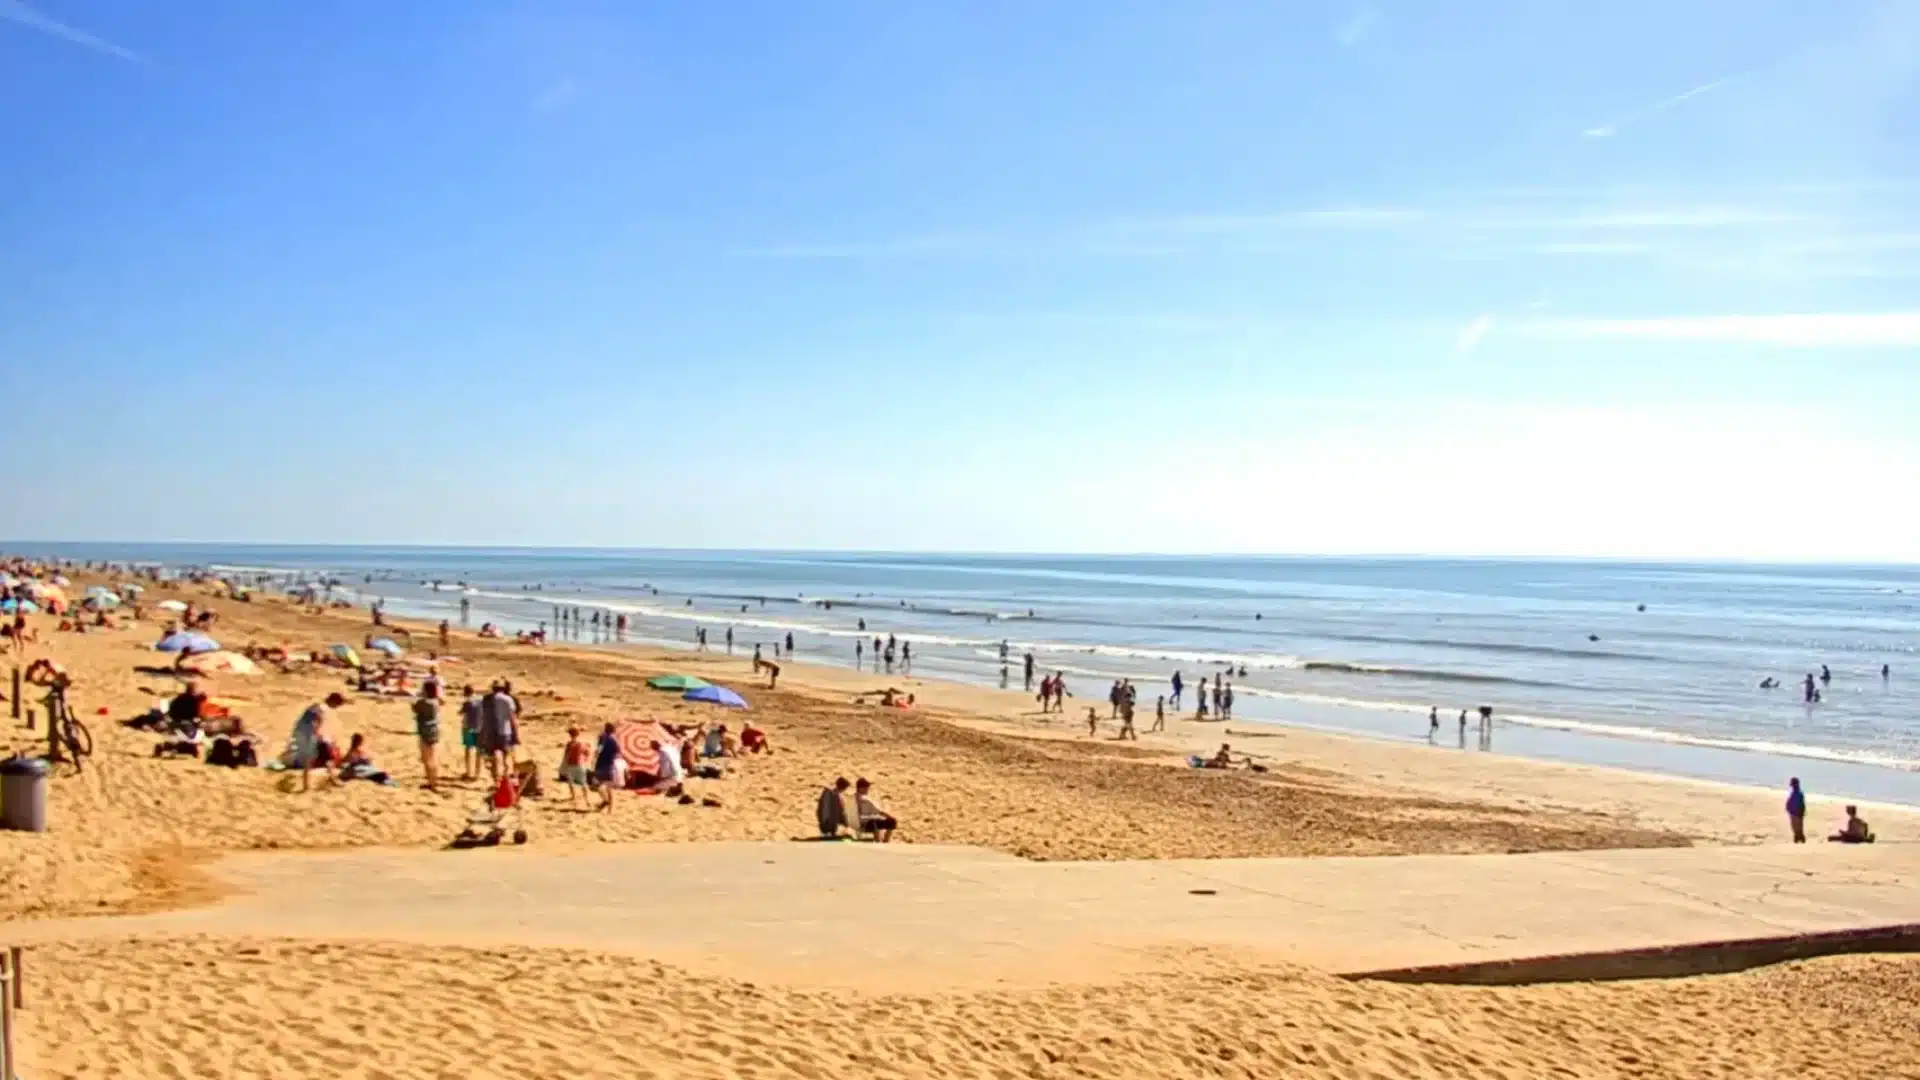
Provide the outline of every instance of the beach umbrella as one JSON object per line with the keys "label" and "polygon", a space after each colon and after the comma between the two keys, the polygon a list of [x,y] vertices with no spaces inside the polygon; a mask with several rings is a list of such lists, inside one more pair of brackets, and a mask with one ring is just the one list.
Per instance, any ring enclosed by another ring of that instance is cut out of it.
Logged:
{"label": "beach umbrella", "polygon": [[245,655],[230,651],[223,650],[196,654],[181,663],[182,669],[205,675],[224,673],[249,676],[257,676],[262,673],[259,667]]}
{"label": "beach umbrella", "polygon": [[337,643],[330,646],[330,651],[335,657],[356,668],[361,667],[361,661],[359,656],[353,648],[344,644]]}
{"label": "beach umbrella", "polygon": [[120,591],[125,594],[137,596],[142,594],[146,591],[144,587],[136,583],[125,582],[121,584]]}
{"label": "beach umbrella", "polygon": [[10,598],[0,601],[0,610],[10,614],[17,612],[28,613],[35,613],[39,611],[39,607],[33,600],[20,600]]}
{"label": "beach umbrella", "polygon": [[57,574],[51,580],[52,585],[59,588],[68,588],[72,584],[69,578],[61,574]]}
{"label": "beach umbrella", "polygon": [[189,654],[210,653],[220,650],[220,644],[208,635],[186,631],[175,631],[164,636],[154,647],[157,651],[170,652],[183,652]]}
{"label": "beach umbrella", "polygon": [[688,691],[683,696],[683,700],[715,704],[731,708],[747,709],[748,703],[741,695],[725,687],[714,685],[709,685]]}
{"label": "beach umbrella", "polygon": [[162,610],[173,612],[183,612],[187,610],[189,605],[182,601],[174,599],[168,599],[158,603],[156,607]]}
{"label": "beach umbrella", "polygon": [[95,610],[104,610],[119,606],[121,602],[120,598],[112,593],[88,595],[83,602],[83,606]]}
{"label": "beach umbrella", "polygon": [[646,681],[649,687],[659,690],[683,692],[708,687],[712,684],[698,677],[684,674],[674,673],[652,677]]}
{"label": "beach umbrella", "polygon": [[661,742],[663,746],[672,740],[670,735],[656,722],[627,720],[615,723],[613,735],[621,755],[633,769],[652,773],[657,765],[657,756],[652,748],[652,742]]}
{"label": "beach umbrella", "polygon": [[368,647],[384,653],[390,657],[397,658],[403,655],[405,650],[397,643],[390,638],[384,637],[374,639],[369,643]]}
{"label": "beach umbrella", "polygon": [[67,603],[68,598],[62,587],[57,585],[38,582],[30,582],[24,587],[28,592],[42,603],[50,605]]}

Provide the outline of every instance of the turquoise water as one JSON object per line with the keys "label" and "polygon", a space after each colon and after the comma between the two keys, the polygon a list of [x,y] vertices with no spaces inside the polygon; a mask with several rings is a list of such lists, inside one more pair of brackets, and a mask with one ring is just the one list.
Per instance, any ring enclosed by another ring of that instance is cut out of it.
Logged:
{"label": "turquoise water", "polygon": [[[139,560],[338,581],[342,596],[387,598],[393,612],[456,618],[464,595],[472,618],[523,628],[553,621],[556,604],[627,613],[631,640],[688,646],[701,626],[717,646],[730,626],[743,652],[793,636],[798,660],[852,666],[856,642],[892,634],[911,642],[916,674],[1000,684],[1000,642],[1009,645],[1008,682],[1020,686],[1022,655],[1031,652],[1040,671],[1062,671],[1079,698],[1102,701],[1113,678],[1134,678],[1150,702],[1175,669],[1190,683],[1232,669],[1236,719],[1276,721],[1424,742],[1428,707],[1441,709],[1443,745],[1455,742],[1457,711],[1490,704],[1497,719],[1492,751],[1614,765],[1771,786],[1797,774],[1821,792],[1920,804],[1920,567],[1707,565],[1599,562],[1306,558],[1017,556],[74,544],[16,546],[27,552],[80,559]],[[1804,703],[1799,681],[1825,664],[1833,675],[1817,705]],[[1757,686],[1769,674],[1784,685],[1769,692]]]}

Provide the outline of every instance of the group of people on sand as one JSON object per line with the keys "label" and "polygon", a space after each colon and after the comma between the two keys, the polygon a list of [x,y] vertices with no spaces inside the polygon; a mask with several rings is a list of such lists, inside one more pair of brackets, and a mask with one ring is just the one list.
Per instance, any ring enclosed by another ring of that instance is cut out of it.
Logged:
{"label": "group of people on sand", "polygon": [[608,721],[590,747],[581,726],[570,726],[558,774],[569,790],[569,806],[581,806],[591,793],[598,792],[597,811],[611,812],[615,792],[623,790],[681,796],[684,782],[689,776],[722,776],[718,760],[772,752],[767,732],[748,721],[737,738],[725,723],[710,725],[658,725],[666,737],[649,739],[647,754],[632,762],[618,739],[618,724]]}
{"label": "group of people on sand", "polygon": [[[872,783],[864,777],[851,783],[843,776],[824,788],[817,799],[816,813],[819,835],[822,840],[836,840],[845,838],[866,839],[882,843],[889,843],[899,826],[898,820],[872,799]],[[851,811],[847,804],[847,794],[850,786],[853,792]]]}
{"label": "group of people on sand", "polygon": [[[1789,779],[1789,789],[1785,805],[1793,843],[1806,843],[1805,823],[1807,808],[1806,797],[1799,779],[1795,777]],[[1849,844],[1870,844],[1875,842],[1875,836],[1867,822],[1860,816],[1856,805],[1849,804],[1844,807],[1845,818],[1841,829],[1828,837],[1829,842]]]}
{"label": "group of people on sand", "polygon": [[1064,712],[1064,699],[1070,695],[1062,672],[1056,672],[1042,679],[1037,696],[1043,714],[1051,712]]}
{"label": "group of people on sand", "polygon": [[344,752],[339,749],[332,733],[332,722],[336,713],[347,704],[345,696],[335,691],[321,701],[309,705],[296,721],[285,753],[278,764],[285,769],[299,772],[301,791],[310,790],[312,771],[318,769],[338,783],[354,780],[364,780],[387,786],[395,784],[391,776],[374,765],[364,734],[356,732],[350,735],[348,747]]}

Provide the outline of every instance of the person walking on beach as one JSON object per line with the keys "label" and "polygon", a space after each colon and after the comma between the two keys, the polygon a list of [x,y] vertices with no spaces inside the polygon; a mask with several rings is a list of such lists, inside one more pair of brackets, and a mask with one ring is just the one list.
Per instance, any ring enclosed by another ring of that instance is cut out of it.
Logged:
{"label": "person walking on beach", "polygon": [[467,597],[463,596],[460,601],[459,609],[460,611],[460,618],[463,626],[467,625],[469,621],[470,601]]}
{"label": "person walking on beach", "polygon": [[856,639],[855,645],[856,647],[856,669],[858,669],[863,665],[864,647],[864,639]]}
{"label": "person walking on beach", "polygon": [[1817,691],[1815,685],[1815,676],[1810,672],[1805,675],[1803,683],[1803,694],[1804,702],[1808,704],[1814,703],[1817,699]]}
{"label": "person walking on beach", "polygon": [[1430,708],[1428,742],[1433,743],[1436,741],[1440,723],[1437,713],[1437,706]]}
{"label": "person walking on beach", "polygon": [[1110,718],[1118,719],[1123,691],[1121,680],[1116,679],[1112,684],[1109,691]]}
{"label": "person walking on beach", "polygon": [[885,646],[884,654],[885,669],[889,674],[893,671],[896,655],[896,649],[895,642],[890,634]]}
{"label": "person walking on beach", "polygon": [[1171,702],[1175,711],[1178,711],[1181,706],[1181,700],[1183,689],[1183,677],[1180,671],[1176,669],[1171,678]]}
{"label": "person walking on beach", "polygon": [[1150,729],[1150,733],[1157,733],[1165,731],[1165,721],[1167,697],[1163,695],[1156,699],[1156,714],[1154,723]]}
{"label": "person walking on beach", "polygon": [[1458,721],[1460,746],[1464,749],[1468,719],[1466,709],[1460,710]]}
{"label": "person walking on beach", "polygon": [[1797,844],[1806,843],[1804,825],[1806,814],[1806,801],[1798,777],[1789,779],[1789,791],[1785,804],[1785,808],[1788,818],[1793,842]]}
{"label": "person walking on beach", "polygon": [[912,662],[911,646],[909,642],[903,640],[901,643],[901,653],[902,669],[903,673],[911,674]]}
{"label": "person walking on beach", "polygon": [[1830,670],[1826,664],[1822,664],[1820,671],[1820,681],[1823,686],[1830,685],[1832,678]]}
{"label": "person walking on beach", "polygon": [[760,643],[754,643],[753,662],[754,669],[757,673],[763,664],[762,653],[762,647]]}
{"label": "person walking on beach", "polygon": [[734,644],[734,634],[732,626],[727,626],[725,636],[725,642],[728,655],[732,655]]}
{"label": "person walking on beach", "polygon": [[448,621],[443,619],[439,622],[438,629],[438,636],[440,647],[444,649],[450,646],[450,627]]}
{"label": "person walking on beach", "polygon": [[785,652],[790,659],[794,649],[794,639],[793,635],[790,631],[785,634]]}
{"label": "person walking on beach", "polygon": [[1231,719],[1234,697],[1233,689],[1231,684],[1226,684],[1221,691],[1221,703],[1219,713],[1220,719],[1224,721]]}
{"label": "person walking on beach", "polygon": [[1025,690],[1029,691],[1033,690],[1033,680],[1035,669],[1035,660],[1033,654],[1029,651],[1023,655],[1023,685]]}

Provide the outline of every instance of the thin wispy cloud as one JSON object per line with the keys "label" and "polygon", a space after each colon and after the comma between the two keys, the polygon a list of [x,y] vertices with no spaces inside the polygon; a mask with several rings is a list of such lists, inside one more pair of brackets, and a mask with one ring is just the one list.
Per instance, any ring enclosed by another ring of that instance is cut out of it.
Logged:
{"label": "thin wispy cloud", "polygon": [[794,260],[1192,259],[1221,256],[1380,258],[1404,265],[1422,260],[1642,260],[1674,271],[1726,279],[1755,278],[1911,277],[1920,275],[1920,215],[1905,198],[1866,196],[1845,185],[1804,187],[1744,184],[1698,189],[1645,187],[1541,189],[1438,193],[1399,201],[1351,201],[1316,205],[1057,222],[1028,227],[949,230],[936,227],[889,236],[787,236],[730,250],[734,257]]}
{"label": "thin wispy cloud", "polygon": [[1531,324],[1526,331],[1532,335],[1559,338],[1755,344],[1802,348],[1829,347],[1920,347],[1920,311],[1856,313],[1748,314],[1630,319],[1579,319],[1547,320]]}
{"label": "thin wispy cloud", "polygon": [[1384,18],[1377,8],[1367,5],[1359,8],[1336,28],[1335,35],[1337,41],[1344,47],[1353,47],[1361,43],[1371,36],[1382,22]]}
{"label": "thin wispy cloud", "polygon": [[1455,348],[1456,356],[1472,353],[1493,330],[1497,320],[1493,313],[1484,313],[1473,319],[1460,330],[1456,339]]}
{"label": "thin wispy cloud", "polygon": [[133,51],[58,21],[30,7],[21,0],[0,0],[0,19],[13,22],[104,54],[135,63],[144,63],[144,57]]}
{"label": "thin wispy cloud", "polygon": [[1614,120],[1584,129],[1582,135],[1587,138],[1610,138],[1619,134],[1622,130],[1698,97],[1717,92],[1746,78],[1751,73],[1743,72],[1712,81],[1660,100],[1648,106]]}
{"label": "thin wispy cloud", "polygon": [[578,95],[579,88],[576,82],[570,78],[558,81],[541,93],[534,101],[532,106],[535,112],[545,113],[555,111],[564,107]]}

